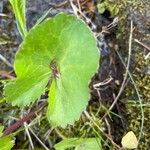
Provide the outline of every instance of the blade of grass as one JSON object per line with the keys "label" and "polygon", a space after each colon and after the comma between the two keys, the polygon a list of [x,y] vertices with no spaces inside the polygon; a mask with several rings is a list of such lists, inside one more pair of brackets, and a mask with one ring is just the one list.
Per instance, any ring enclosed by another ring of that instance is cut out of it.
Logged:
{"label": "blade of grass", "polygon": [[131,25],[130,30],[129,42],[128,55],[128,59],[126,67],[126,71],[124,77],[124,78],[119,91],[117,95],[114,100],[114,102],[113,102],[108,110],[108,112],[106,112],[102,118],[103,120],[105,118],[108,113],[109,115],[109,111],[111,111],[112,110],[119,99],[125,87],[125,85],[127,78],[130,65],[131,56],[132,48],[132,42],[133,30],[134,30],[133,26],[133,22],[131,19],[131,23],[130,27]]}
{"label": "blade of grass", "polygon": [[[140,98],[140,93],[138,88],[137,87],[135,82],[132,76],[132,75],[128,69],[128,74],[135,89],[140,105],[141,113],[141,122],[140,133],[138,139],[138,144],[140,140],[142,135],[144,124],[144,111],[141,96]],[[120,54],[117,50],[116,52],[120,59],[125,68],[126,68],[125,63]]]}
{"label": "blade of grass", "polygon": [[93,123],[101,133],[109,139],[113,146],[114,146],[118,149],[121,149],[121,147],[115,143],[112,139],[113,138],[111,138],[104,132],[103,131],[99,125],[97,123],[89,114],[87,111],[84,111],[84,115],[91,121],[93,122]]}
{"label": "blade of grass", "polygon": [[27,33],[26,20],[25,16],[26,8],[26,0],[10,0],[10,2],[11,4],[16,18],[18,30],[22,38],[23,38],[25,37]]}
{"label": "blade of grass", "polygon": [[41,23],[47,16],[50,12],[52,9],[52,8],[49,9],[42,15],[43,16],[39,18],[35,24],[34,27]]}

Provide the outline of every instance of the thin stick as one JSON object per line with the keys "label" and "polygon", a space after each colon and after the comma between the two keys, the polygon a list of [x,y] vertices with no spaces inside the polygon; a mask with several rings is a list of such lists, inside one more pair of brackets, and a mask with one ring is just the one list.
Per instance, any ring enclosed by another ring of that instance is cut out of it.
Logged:
{"label": "thin stick", "polygon": [[29,130],[33,135],[39,142],[46,150],[50,150],[49,149],[40,139],[33,131],[29,126],[28,128]]}
{"label": "thin stick", "polygon": [[29,132],[27,123],[25,122],[24,124],[25,130],[27,134],[30,144],[32,149],[34,149],[34,145],[33,144],[32,139]]}
{"label": "thin stick", "polygon": [[85,116],[91,121],[92,121],[95,126],[99,129],[101,133],[105,135],[111,142],[114,146],[120,150],[122,148],[116,144],[108,135],[103,132],[103,131],[99,126],[89,114],[87,111],[84,111]]}
{"label": "thin stick", "polygon": [[0,59],[7,65],[12,68],[13,68],[13,66],[5,57],[0,54]]}
{"label": "thin stick", "polygon": [[[144,122],[144,110],[143,109],[144,105],[142,104],[142,100],[138,89],[134,80],[129,70],[128,69],[128,73],[131,80],[135,89],[140,105],[141,113],[141,122],[140,133],[138,139],[138,144],[140,140],[143,132]],[[116,51],[118,55],[124,66],[125,68],[125,63],[122,58],[118,51]]]}
{"label": "thin stick", "polygon": [[70,3],[75,15],[78,17],[80,17],[78,15],[78,11],[80,13],[83,18],[85,18],[85,19],[88,23],[92,23],[91,24],[94,30],[95,28],[96,30],[96,25],[92,22],[90,18],[86,17],[86,15],[77,7],[73,4],[72,0],[70,0]]}
{"label": "thin stick", "polygon": [[66,4],[67,6],[68,0],[67,0],[63,2],[58,4],[53,3],[49,3],[50,6],[56,8],[60,8],[65,6]]}
{"label": "thin stick", "polygon": [[149,47],[141,42],[137,39],[134,39],[134,41],[145,48],[150,51],[150,47]]}
{"label": "thin stick", "polygon": [[24,123],[25,122],[29,121],[31,119],[36,115],[35,112],[36,111],[31,111],[30,113],[24,116],[24,117],[17,121],[13,124],[9,126],[9,127],[4,130],[3,135],[4,136],[8,135],[17,129],[21,127]]}
{"label": "thin stick", "polygon": [[97,83],[92,86],[96,89],[98,88],[98,87],[106,85],[110,83],[113,79],[110,75],[110,78],[107,79],[102,82]]}
{"label": "thin stick", "polygon": [[81,13],[81,8],[79,0],[77,0],[78,8]]}
{"label": "thin stick", "polygon": [[9,17],[7,14],[1,13],[0,12],[0,17]]}
{"label": "thin stick", "polygon": [[108,110],[102,118],[103,120],[105,118],[107,114],[111,111],[117,102],[121,95],[123,90],[124,90],[125,86],[124,86],[126,82],[128,74],[128,72],[130,64],[131,56],[132,45],[132,41],[133,29],[134,31],[133,26],[133,22],[131,19],[131,26],[130,30],[129,45],[128,56],[128,60],[126,68],[126,70],[123,82],[122,83],[121,87],[118,94],[115,99],[114,101]]}
{"label": "thin stick", "polygon": [[0,71],[0,76],[10,79],[15,79],[15,77],[11,75],[10,76],[10,72],[2,71]]}
{"label": "thin stick", "polygon": [[66,137],[60,132],[58,128],[53,129],[55,130],[55,131],[59,136],[60,137],[63,139],[64,139],[68,138]]}
{"label": "thin stick", "polygon": [[4,136],[8,135],[20,127],[25,123],[23,122],[26,122],[33,118],[33,117],[37,115],[35,114],[39,112],[48,104],[43,104],[43,106],[39,107],[39,108],[34,110],[30,112],[26,115],[17,121],[13,124],[9,126],[9,127],[4,130],[3,135]]}

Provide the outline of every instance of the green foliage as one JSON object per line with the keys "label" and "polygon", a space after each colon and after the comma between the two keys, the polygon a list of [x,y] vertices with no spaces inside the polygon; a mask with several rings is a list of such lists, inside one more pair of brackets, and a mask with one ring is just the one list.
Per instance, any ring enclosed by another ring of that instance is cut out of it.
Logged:
{"label": "green foliage", "polygon": [[91,31],[83,22],[72,15],[68,15],[63,12],[52,19],[48,19],[39,25],[31,29],[25,38],[19,49],[18,53],[16,54],[16,58],[14,66],[17,77],[15,80],[7,84],[5,88],[5,93],[7,101],[12,103],[12,105],[17,105],[22,107],[34,102],[44,93],[46,85],[50,82],[51,83],[48,102],[49,104],[47,114],[48,119],[51,124],[64,127],[68,124],[73,124],[74,121],[78,119],[81,113],[85,108],[88,102],[90,96],[89,91],[88,85],[91,78],[97,70],[99,60],[99,56],[98,49],[96,45],[96,41]]}
{"label": "green foliage", "polygon": [[14,145],[14,141],[9,137],[8,136],[6,137],[0,137],[0,149],[3,150],[11,150],[11,149]]}
{"label": "green foliage", "polygon": [[101,146],[100,140],[95,138],[69,138],[71,139],[66,139],[62,141],[54,146],[56,150],[66,150],[67,148],[71,148],[75,147],[75,150],[100,150],[102,149]]}
{"label": "green foliage", "polygon": [[12,4],[13,11],[14,11],[17,22],[18,29],[23,39],[26,35],[27,33],[26,23],[25,14],[25,12],[26,0],[10,0],[11,6]]}
{"label": "green foliage", "polygon": [[4,129],[4,126],[0,126],[0,138],[2,135],[2,133]]}
{"label": "green foliage", "polygon": [[4,128],[3,126],[0,126],[0,146],[0,150],[12,150],[10,149],[14,146],[14,142],[10,136],[1,137],[2,136],[2,132]]}

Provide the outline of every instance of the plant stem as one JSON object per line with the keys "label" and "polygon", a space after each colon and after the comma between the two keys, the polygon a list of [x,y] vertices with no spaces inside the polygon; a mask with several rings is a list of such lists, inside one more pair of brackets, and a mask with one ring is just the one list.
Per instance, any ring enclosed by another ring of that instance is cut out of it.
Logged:
{"label": "plant stem", "polygon": [[8,135],[13,132],[17,129],[21,127],[23,124],[24,126],[24,123],[29,121],[30,120],[34,117],[35,117],[37,113],[41,111],[46,105],[47,107],[47,104],[43,104],[43,105],[36,109],[30,112],[22,118],[17,121],[13,124],[4,130],[3,135],[4,136]]}

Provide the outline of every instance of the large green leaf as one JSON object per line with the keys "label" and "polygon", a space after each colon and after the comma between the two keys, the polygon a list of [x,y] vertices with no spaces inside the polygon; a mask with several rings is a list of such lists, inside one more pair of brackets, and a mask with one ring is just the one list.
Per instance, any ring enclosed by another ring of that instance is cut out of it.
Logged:
{"label": "large green leaf", "polygon": [[[79,19],[72,15],[68,15],[63,12],[52,19],[48,19],[39,25],[35,27],[29,32],[24,41],[21,45],[18,52],[16,56],[15,65],[15,70],[17,77],[15,81],[6,85],[5,90],[5,94],[8,102],[10,102],[14,105],[22,106],[27,105],[36,100],[44,92],[44,88],[53,76],[53,80],[50,88],[49,99],[49,103],[47,115],[49,121],[54,125],[59,125],[63,127],[67,124],[71,124],[78,119],[81,113],[85,108],[88,102],[90,95],[88,86],[91,78],[97,70],[99,60],[99,56],[98,49],[96,45],[96,41],[92,33],[85,23],[84,23]],[[56,72],[56,68],[59,73],[58,77],[54,79],[54,72]],[[56,67],[52,70],[52,65]]]}
{"label": "large green leaf", "polygon": [[66,139],[60,142],[54,146],[56,150],[66,150],[66,149],[75,147],[75,150],[102,150],[101,144],[99,139],[95,138],[69,138],[71,139]]}
{"label": "large green leaf", "polygon": [[11,6],[12,4],[13,11],[14,11],[17,22],[18,29],[22,37],[23,38],[24,38],[27,32],[26,24],[25,11],[26,0],[10,0]]}

